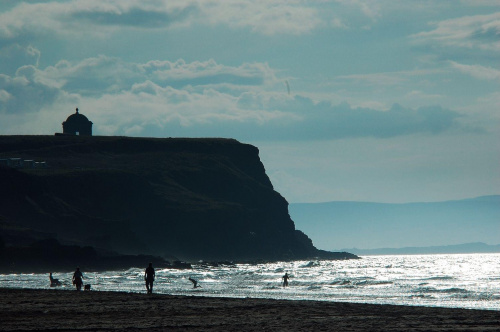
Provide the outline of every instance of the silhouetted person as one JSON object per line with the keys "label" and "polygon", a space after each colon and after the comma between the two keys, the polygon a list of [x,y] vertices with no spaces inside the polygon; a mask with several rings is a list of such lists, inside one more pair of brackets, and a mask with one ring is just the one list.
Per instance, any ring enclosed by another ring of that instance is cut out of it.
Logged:
{"label": "silhouetted person", "polygon": [[288,285],[288,281],[289,277],[287,273],[284,273],[286,274],[282,277],[283,281],[283,287],[287,287]]}
{"label": "silhouetted person", "polygon": [[193,288],[197,288],[200,287],[200,288],[202,287],[198,285],[198,281],[189,277],[188,279],[193,283]]}
{"label": "silhouetted person", "polygon": [[72,281],[78,291],[80,291],[83,284],[83,275],[81,272],[79,267],[77,267],[76,270],[73,275]]}
{"label": "silhouetted person", "polygon": [[153,284],[155,277],[155,271],[152,265],[152,263],[149,263],[149,266],[146,268],[144,277],[148,294],[151,294],[153,290]]}
{"label": "silhouetted person", "polygon": [[50,286],[53,287],[60,286],[61,284],[61,283],[58,279],[54,278],[53,277],[51,272],[49,275],[50,282]]}

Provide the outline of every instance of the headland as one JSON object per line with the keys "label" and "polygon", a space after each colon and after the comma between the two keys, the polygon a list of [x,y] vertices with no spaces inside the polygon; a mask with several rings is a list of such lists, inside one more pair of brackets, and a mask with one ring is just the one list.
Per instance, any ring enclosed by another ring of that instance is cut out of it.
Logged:
{"label": "headland", "polygon": [[[258,261],[308,259],[348,259],[357,257],[348,253],[334,253],[318,250],[307,235],[296,228],[288,213],[288,203],[273,187],[259,158],[257,147],[231,139],[157,138],[112,137],[63,135],[59,136],[0,136],[0,180],[2,187],[0,194],[0,230],[3,271],[22,271],[41,262],[48,271],[55,269],[61,270],[60,262],[68,264],[71,271],[77,264],[86,270],[103,255],[151,255],[171,260],[196,261]],[[78,262],[78,256],[63,257],[62,251],[67,253],[71,250],[54,250],[57,245],[91,248],[99,254],[89,262]],[[5,255],[5,249],[13,247],[24,248],[25,255],[14,261],[5,261],[13,254]]]}

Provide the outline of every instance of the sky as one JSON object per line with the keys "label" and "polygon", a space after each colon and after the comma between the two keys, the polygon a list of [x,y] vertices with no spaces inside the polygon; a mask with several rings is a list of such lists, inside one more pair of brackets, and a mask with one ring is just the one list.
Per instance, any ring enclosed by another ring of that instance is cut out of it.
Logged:
{"label": "sky", "polygon": [[443,201],[500,193],[500,0],[320,0],[316,1],[294,0],[123,0],[23,1],[1,0],[0,5],[0,135],[52,135],[63,130],[61,124],[77,108],[93,122],[93,135],[118,135],[148,137],[228,137],[259,147],[261,159],[274,186],[289,202],[363,201],[393,203]]}

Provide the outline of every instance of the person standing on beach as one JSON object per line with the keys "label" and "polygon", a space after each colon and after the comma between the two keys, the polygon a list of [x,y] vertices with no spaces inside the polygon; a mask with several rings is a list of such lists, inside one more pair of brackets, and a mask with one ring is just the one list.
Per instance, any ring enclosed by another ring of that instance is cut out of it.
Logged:
{"label": "person standing on beach", "polygon": [[83,275],[81,272],[79,267],[77,267],[76,270],[73,275],[72,281],[75,286],[77,291],[80,291],[83,284]]}
{"label": "person standing on beach", "polygon": [[153,288],[153,284],[155,277],[155,271],[152,265],[152,263],[149,263],[149,266],[146,268],[144,277],[148,294],[152,294]]}
{"label": "person standing on beach", "polygon": [[283,287],[287,287],[288,285],[288,281],[289,277],[287,273],[284,273],[286,274],[282,277],[283,281]]}

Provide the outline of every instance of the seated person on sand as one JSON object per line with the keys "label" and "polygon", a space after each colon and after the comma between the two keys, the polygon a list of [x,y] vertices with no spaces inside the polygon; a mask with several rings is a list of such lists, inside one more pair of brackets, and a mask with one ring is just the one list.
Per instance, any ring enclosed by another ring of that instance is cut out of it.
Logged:
{"label": "seated person on sand", "polygon": [[202,287],[198,285],[198,281],[190,277],[188,278],[193,284],[193,288],[199,288],[197,287],[201,288]]}
{"label": "seated person on sand", "polygon": [[52,273],[49,274],[50,283],[50,287],[62,286],[60,285],[62,285],[60,281],[58,280],[60,279],[57,279],[53,278]]}
{"label": "seated person on sand", "polygon": [[79,291],[80,291],[83,284],[83,275],[81,272],[79,267],[77,267],[72,279],[73,284],[76,286],[76,290]]}

